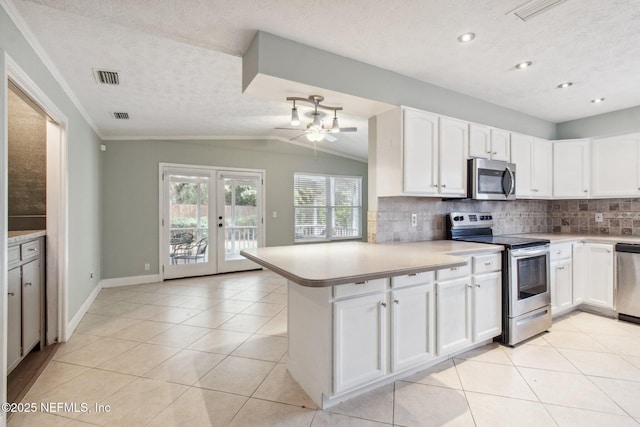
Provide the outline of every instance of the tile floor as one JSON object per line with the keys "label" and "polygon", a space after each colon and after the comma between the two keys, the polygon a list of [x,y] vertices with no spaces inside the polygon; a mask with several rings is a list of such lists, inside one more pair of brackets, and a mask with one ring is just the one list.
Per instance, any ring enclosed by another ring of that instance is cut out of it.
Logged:
{"label": "tile floor", "polygon": [[75,426],[98,425],[121,426],[383,426],[387,425],[408,426],[636,426],[640,424],[640,326],[577,311],[555,321],[551,332],[513,349],[493,344],[468,352],[435,367],[324,411],[318,410],[286,372],[286,281],[270,272],[262,271],[191,279],[102,290],[70,341],[62,346],[51,363],[27,395],[23,402],[69,402],[110,405],[110,413],[87,413],[73,412],[14,414],[8,426]]}

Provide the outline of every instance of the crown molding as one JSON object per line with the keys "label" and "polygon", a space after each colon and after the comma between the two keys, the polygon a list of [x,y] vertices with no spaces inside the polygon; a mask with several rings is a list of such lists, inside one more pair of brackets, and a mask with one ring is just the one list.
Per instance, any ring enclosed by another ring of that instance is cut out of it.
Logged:
{"label": "crown molding", "polygon": [[58,69],[37,39],[20,13],[11,0],[0,0],[0,5],[6,12],[12,21],[50,73],[89,125],[98,136],[103,140],[103,136],[78,99],[67,83]]}

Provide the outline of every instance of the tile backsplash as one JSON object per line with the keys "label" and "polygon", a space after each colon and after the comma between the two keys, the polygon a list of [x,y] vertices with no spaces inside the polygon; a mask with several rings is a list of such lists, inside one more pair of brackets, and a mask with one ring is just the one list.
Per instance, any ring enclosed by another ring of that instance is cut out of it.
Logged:
{"label": "tile backsplash", "polygon": [[[476,201],[472,200],[445,200],[415,197],[384,197],[378,199],[378,212],[368,211],[368,241],[377,243],[404,242],[445,239],[445,215],[450,212],[490,212],[494,214],[494,234],[508,234],[534,232],[553,232],[610,235],[633,235],[640,236],[640,199],[559,200]],[[417,226],[411,227],[411,216],[415,212],[418,217]],[[603,222],[595,222],[595,213],[603,213]]]}
{"label": "tile backsplash", "polygon": [[[458,200],[445,200],[415,197],[384,197],[378,199],[378,212],[368,212],[368,241],[381,243],[402,242],[445,239],[445,214],[453,211],[460,212],[490,212],[494,214],[494,233],[499,234],[506,234],[550,231],[548,220],[548,201],[540,200],[492,201]],[[411,217],[412,213],[417,213],[418,221],[417,226],[411,227]]]}
{"label": "tile backsplash", "polygon": [[[640,199],[602,199],[598,200],[559,200],[549,201],[549,207],[548,218],[550,231],[571,233],[613,235],[640,235]],[[595,222],[595,213],[603,213],[603,222]]]}

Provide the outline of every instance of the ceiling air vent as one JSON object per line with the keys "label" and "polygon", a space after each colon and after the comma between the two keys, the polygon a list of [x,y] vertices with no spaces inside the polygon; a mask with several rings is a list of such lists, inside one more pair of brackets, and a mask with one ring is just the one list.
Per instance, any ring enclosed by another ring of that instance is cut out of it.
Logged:
{"label": "ceiling air vent", "polygon": [[125,112],[113,112],[112,114],[115,119],[124,120],[128,120],[129,118],[129,113]]}
{"label": "ceiling air vent", "polygon": [[112,85],[119,85],[119,77],[118,73],[114,71],[100,70],[94,70],[95,76],[98,83]]}
{"label": "ceiling air vent", "polygon": [[556,6],[566,1],[567,0],[531,0],[518,7],[512,11],[517,17],[524,21],[527,21],[540,14],[547,11]]}

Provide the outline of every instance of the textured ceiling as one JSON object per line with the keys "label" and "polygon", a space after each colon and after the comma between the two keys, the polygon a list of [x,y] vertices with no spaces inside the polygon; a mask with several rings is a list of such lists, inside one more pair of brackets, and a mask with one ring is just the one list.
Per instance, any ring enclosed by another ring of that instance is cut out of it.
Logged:
{"label": "textured ceiling", "polygon": [[[240,93],[241,57],[258,29],[422,80],[554,122],[559,122],[640,105],[640,42],[637,36],[640,19],[640,0],[569,0],[524,23],[510,12],[525,0],[363,0],[337,1],[261,0],[12,0],[104,136],[256,136],[273,135],[273,127],[286,124],[289,106],[285,103],[255,99]],[[366,119],[346,116],[342,126],[356,125],[362,131],[355,135],[342,135],[332,149],[359,157],[366,157]],[[97,86],[90,70],[97,66],[122,72],[122,87],[108,88]],[[114,122],[108,112],[126,109],[133,119],[126,123]],[[457,42],[458,34],[473,30],[477,38],[466,46]],[[530,69],[517,71],[513,66],[526,59],[534,63]],[[564,91],[555,87],[566,80],[575,84]],[[601,96],[607,101],[596,105],[588,101]]]}

